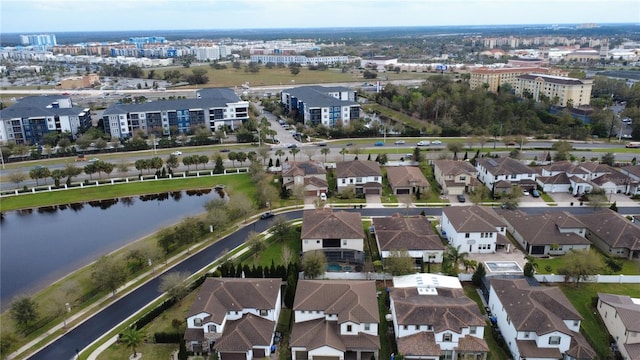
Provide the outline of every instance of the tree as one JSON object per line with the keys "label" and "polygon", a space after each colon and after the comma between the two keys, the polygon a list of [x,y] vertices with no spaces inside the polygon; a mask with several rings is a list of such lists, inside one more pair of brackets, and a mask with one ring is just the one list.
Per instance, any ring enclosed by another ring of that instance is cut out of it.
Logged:
{"label": "tree", "polygon": [[552,149],[556,151],[556,152],[553,157],[553,161],[565,161],[569,159],[570,155],[570,153],[573,149],[573,148],[572,144],[566,141],[561,141],[557,142],[552,145]]}
{"label": "tree", "polygon": [[594,211],[597,211],[599,209],[604,207],[608,202],[607,198],[604,193],[605,192],[593,192],[589,194],[588,193],[587,197],[589,204],[589,206],[593,208]]}
{"label": "tree", "polygon": [[276,216],[270,224],[271,231],[273,235],[277,237],[281,242],[284,242],[284,238],[289,232],[291,228],[290,224],[288,222],[284,216]]}
{"label": "tree", "polygon": [[604,266],[601,258],[599,254],[592,250],[572,250],[563,256],[563,263],[558,269],[558,273],[565,276],[566,281],[573,280],[578,288],[580,282],[589,278],[589,276],[594,275],[600,272]]}
{"label": "tree", "polygon": [[314,279],[323,274],[325,271],[327,265],[327,261],[325,256],[323,252],[319,250],[313,250],[305,253],[302,260],[302,270],[303,268],[305,278],[310,279]]}
{"label": "tree", "polygon": [[296,148],[293,148],[289,150],[289,153],[293,156],[293,160],[294,162],[296,161],[295,157],[296,159],[296,154],[300,152],[300,149]]}
{"label": "tree", "polygon": [[120,334],[119,341],[123,343],[126,347],[130,347],[132,350],[134,359],[137,355],[136,348],[144,341],[145,335],[143,331],[139,330],[132,326],[129,326]]}
{"label": "tree", "polygon": [[537,268],[538,268],[538,265],[535,260],[536,260],[535,257],[531,256],[532,255],[528,255],[524,257],[527,261],[523,269],[524,276],[531,277],[533,277]]}
{"label": "tree", "polygon": [[616,212],[618,212],[617,202],[614,201],[609,208],[610,209]]}
{"label": "tree", "polygon": [[63,170],[64,173],[67,178],[66,183],[66,184],[70,186],[72,178],[79,175],[82,173],[82,169],[75,166],[75,165],[71,164],[67,164]]}
{"label": "tree", "polygon": [[214,174],[223,174],[225,170],[224,163],[222,157],[219,155],[218,155],[215,160],[215,165],[213,170]]}
{"label": "tree", "polygon": [[12,302],[10,312],[11,318],[15,321],[17,329],[24,335],[27,335],[37,320],[39,315],[37,308],[37,303],[27,295],[21,295]]}
{"label": "tree", "polygon": [[63,325],[66,329],[67,323],[67,315],[71,310],[74,305],[76,299],[79,291],[78,283],[72,280],[68,280],[61,284],[56,290],[52,297],[52,299],[48,304],[54,316],[63,316]]}
{"label": "tree", "polygon": [[323,156],[324,154],[324,161],[326,164],[327,160],[327,156],[330,152],[331,150],[327,147],[325,147],[320,150],[320,151]]}
{"label": "tree", "polygon": [[101,289],[111,291],[113,295],[115,295],[117,288],[125,282],[126,276],[125,268],[122,262],[115,259],[115,258],[108,256],[103,256],[95,262],[93,266],[93,270],[91,276],[96,286]]}
{"label": "tree", "polygon": [[189,292],[189,286],[187,280],[190,275],[188,272],[170,272],[163,275],[160,280],[159,290],[164,293],[165,291],[169,297],[179,303]]}
{"label": "tree", "polygon": [[285,156],[285,152],[281,149],[279,149],[275,151],[275,155],[279,157],[278,158],[281,162],[281,158],[284,154]]}
{"label": "tree", "polygon": [[390,273],[395,276],[411,274],[411,273],[415,272],[414,265],[414,261],[407,250],[403,249],[401,250],[397,250],[391,251],[390,257],[386,258],[384,262],[385,266],[386,272]]}
{"label": "tree", "polygon": [[17,341],[15,334],[7,332],[4,332],[0,334],[0,358],[5,359],[12,350]]}
{"label": "tree", "polygon": [[179,160],[177,156],[172,154],[167,158],[166,163],[167,167],[171,170],[175,169],[179,167]]}
{"label": "tree", "polygon": [[349,153],[348,149],[344,148],[342,148],[339,153],[340,154],[341,154],[343,158],[343,163],[345,160],[345,155]]}
{"label": "tree", "polygon": [[601,159],[601,163],[604,164],[611,166],[613,166],[615,161],[615,156],[613,153],[609,152],[603,155]]}
{"label": "tree", "polygon": [[472,277],[472,283],[476,286],[480,286],[482,282],[482,280],[486,275],[486,270],[483,264],[484,263],[479,263]]}
{"label": "tree", "polygon": [[20,171],[14,171],[10,173],[9,173],[8,177],[11,182],[16,184],[16,186],[19,186],[21,182],[25,181],[27,177],[26,174]]}
{"label": "tree", "polygon": [[449,245],[444,256],[447,260],[451,267],[449,275],[454,276],[458,274],[460,263],[463,263],[466,258],[468,253],[460,251],[461,245],[455,248]]}
{"label": "tree", "polygon": [[228,202],[226,207],[228,212],[231,219],[243,219],[246,223],[246,216],[251,213],[254,209],[254,204],[252,200],[248,198],[248,196],[241,192],[233,194],[233,201]]}
{"label": "tree", "polygon": [[254,231],[250,231],[247,236],[247,238],[245,241],[250,252],[253,256],[256,263],[260,254],[266,247],[265,243],[263,242],[261,237],[258,233]]}
{"label": "tree", "polygon": [[291,74],[295,76],[300,73],[300,68],[298,67],[291,67],[290,70]]}

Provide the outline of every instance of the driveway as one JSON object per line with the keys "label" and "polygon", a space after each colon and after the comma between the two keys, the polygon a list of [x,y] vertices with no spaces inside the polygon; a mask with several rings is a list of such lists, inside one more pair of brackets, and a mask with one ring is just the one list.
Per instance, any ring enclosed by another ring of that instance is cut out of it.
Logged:
{"label": "driveway", "polygon": [[366,194],[366,202],[368,207],[372,207],[381,206],[382,202],[381,200],[381,196],[379,195],[370,194]]}

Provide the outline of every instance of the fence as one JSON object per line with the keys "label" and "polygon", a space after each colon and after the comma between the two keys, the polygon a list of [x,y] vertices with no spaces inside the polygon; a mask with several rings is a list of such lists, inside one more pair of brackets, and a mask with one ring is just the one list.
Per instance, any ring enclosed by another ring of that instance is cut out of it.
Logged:
{"label": "fence", "polygon": [[220,174],[214,174],[213,170],[189,172],[185,172],[181,174],[173,175],[167,175],[167,177],[159,177],[156,175],[152,175],[121,178],[113,178],[101,180],[88,180],[84,182],[76,183],[69,186],[62,184],[58,187],[52,185],[36,187],[30,189],[26,191],[22,189],[16,189],[9,191],[0,191],[0,197],[6,197],[45,192],[56,191],[62,191],[72,189],[85,188],[95,186],[100,186],[113,185],[127,183],[153,181],[160,181],[182,179],[193,177],[212,176],[221,176],[234,174],[247,173],[249,172],[249,168],[243,167],[230,170],[224,170],[224,173]]}
{"label": "fence", "polygon": [[[601,283],[612,283],[616,284],[631,283],[640,283],[640,275],[598,275],[600,274],[590,276],[580,282]],[[569,281],[576,281],[572,278],[567,280],[564,275],[546,274],[537,274],[534,276],[540,283],[555,283]]]}

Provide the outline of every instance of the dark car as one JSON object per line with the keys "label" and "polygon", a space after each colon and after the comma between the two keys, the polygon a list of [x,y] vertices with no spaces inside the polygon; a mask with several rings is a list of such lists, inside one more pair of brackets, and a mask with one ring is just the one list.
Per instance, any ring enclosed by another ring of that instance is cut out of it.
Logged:
{"label": "dark car", "polygon": [[531,194],[532,196],[538,198],[536,197],[540,197],[540,192],[539,194],[538,190],[534,189],[531,192]]}
{"label": "dark car", "polygon": [[466,200],[464,195],[457,195],[457,200],[462,203],[464,203]]}
{"label": "dark car", "polygon": [[223,149],[219,151],[222,153],[226,153],[230,152],[230,149]]}
{"label": "dark car", "polygon": [[299,147],[295,144],[290,144],[286,147],[290,149],[291,149]]}
{"label": "dark car", "polygon": [[264,219],[268,219],[275,216],[274,215],[271,211],[267,211],[269,212],[264,212],[266,213],[261,214],[260,218],[264,220]]}

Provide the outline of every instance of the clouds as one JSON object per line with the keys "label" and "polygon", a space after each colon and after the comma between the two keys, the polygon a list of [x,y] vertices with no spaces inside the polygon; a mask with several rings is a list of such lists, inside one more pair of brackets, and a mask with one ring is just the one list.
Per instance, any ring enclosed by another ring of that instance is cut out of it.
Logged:
{"label": "clouds", "polygon": [[476,25],[574,23],[592,22],[601,23],[640,22],[640,2],[636,0],[536,0],[349,0],[170,0],[1,0],[1,32],[50,32],[73,31],[207,29],[281,28],[310,27],[413,26]]}

